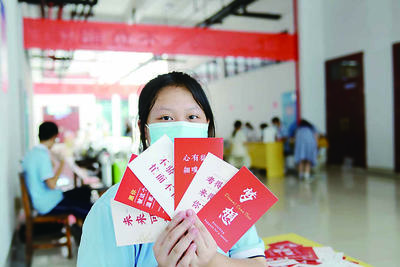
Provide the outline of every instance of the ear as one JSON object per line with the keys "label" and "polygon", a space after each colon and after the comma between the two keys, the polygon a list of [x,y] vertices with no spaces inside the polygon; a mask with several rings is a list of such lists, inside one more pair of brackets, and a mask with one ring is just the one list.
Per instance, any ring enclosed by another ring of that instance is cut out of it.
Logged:
{"label": "ear", "polygon": [[[144,127],[144,130],[145,138],[148,144],[149,144],[151,143],[149,131],[148,127]],[[138,126],[140,130],[142,128],[140,128],[141,126],[141,122],[142,121],[138,120]]]}

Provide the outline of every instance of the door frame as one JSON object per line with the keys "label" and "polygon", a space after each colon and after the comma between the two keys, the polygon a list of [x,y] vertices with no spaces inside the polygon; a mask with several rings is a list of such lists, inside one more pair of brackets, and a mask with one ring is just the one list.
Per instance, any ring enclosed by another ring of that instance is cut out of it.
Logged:
{"label": "door frame", "polygon": [[[400,114],[400,42],[398,43],[394,43],[392,47],[393,67],[393,99],[394,123],[394,162],[395,172],[400,172]],[[396,58],[398,58],[399,62],[396,62]]]}

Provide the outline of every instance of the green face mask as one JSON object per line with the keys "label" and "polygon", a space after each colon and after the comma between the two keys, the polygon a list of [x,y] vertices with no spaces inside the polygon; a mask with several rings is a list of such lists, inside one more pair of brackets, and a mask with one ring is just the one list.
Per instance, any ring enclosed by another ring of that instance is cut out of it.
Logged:
{"label": "green face mask", "polygon": [[174,142],[174,138],[204,138],[208,137],[208,123],[197,123],[182,121],[178,121],[176,122],[170,122],[154,123],[147,125],[150,134],[151,144],[155,142],[165,134]]}

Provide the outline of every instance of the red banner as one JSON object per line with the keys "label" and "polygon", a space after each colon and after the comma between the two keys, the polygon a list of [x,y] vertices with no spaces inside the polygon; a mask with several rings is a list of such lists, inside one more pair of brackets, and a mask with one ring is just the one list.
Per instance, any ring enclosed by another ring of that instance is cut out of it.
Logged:
{"label": "red banner", "polygon": [[83,49],[90,50],[109,50],[120,51],[151,52],[155,54],[179,54],[213,56],[221,57],[232,56],[255,57],[278,60],[296,60],[296,50],[295,35],[229,31],[225,31],[202,28],[191,28],[148,25],[132,25],[112,23],[36,19],[24,18],[24,45],[26,49],[33,48],[69,50]]}
{"label": "red banner", "polygon": [[86,84],[74,84],[52,83],[35,83],[33,88],[35,94],[94,94],[97,98],[110,99],[113,94],[118,94],[123,98],[127,98],[131,94],[138,94],[141,86],[137,86],[131,85],[127,86],[117,85],[108,85]]}

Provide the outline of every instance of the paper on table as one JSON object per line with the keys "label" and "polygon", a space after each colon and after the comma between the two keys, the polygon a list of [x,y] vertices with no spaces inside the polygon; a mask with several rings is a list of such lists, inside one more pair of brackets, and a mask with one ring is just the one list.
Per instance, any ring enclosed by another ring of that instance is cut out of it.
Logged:
{"label": "paper on table", "polygon": [[154,197],[167,214],[172,217],[174,210],[174,174],[173,151],[173,143],[167,135],[164,135],[136,158],[128,166],[141,182]]}
{"label": "paper on table", "polygon": [[341,261],[343,258],[344,253],[339,253],[334,251],[333,248],[329,247],[314,247],[313,249],[318,258],[323,262],[332,262]]}
{"label": "paper on table", "polygon": [[152,215],[132,207],[126,205],[112,199],[111,200],[111,208],[117,247],[118,246],[122,246],[154,242],[158,236],[165,228],[168,223],[168,221],[154,215]]}
{"label": "paper on table", "polygon": [[236,168],[209,152],[196,174],[175,211],[176,213],[182,210],[193,209],[196,213],[200,211],[202,207],[206,205],[219,190],[239,171]]}
{"label": "paper on table", "polygon": [[290,259],[278,259],[280,260],[267,261],[267,266],[270,267],[279,267],[288,266],[292,266],[299,263],[298,261]]}

